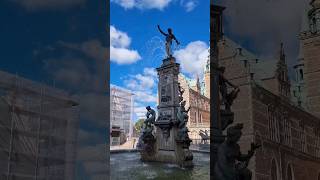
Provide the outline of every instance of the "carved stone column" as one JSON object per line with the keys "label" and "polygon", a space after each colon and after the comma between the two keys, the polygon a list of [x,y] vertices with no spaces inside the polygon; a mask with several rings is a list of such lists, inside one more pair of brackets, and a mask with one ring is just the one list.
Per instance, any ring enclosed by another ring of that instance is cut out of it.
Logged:
{"label": "carved stone column", "polygon": [[156,129],[155,135],[156,137],[156,151],[154,155],[142,156],[142,160],[147,161],[156,161],[168,163],[173,163],[178,164],[183,167],[193,167],[192,161],[193,157],[192,153],[189,149],[190,141],[186,140],[187,141],[181,140],[178,137],[179,128],[177,126],[177,115],[179,104],[181,100],[180,95],[178,77],[180,64],[176,63],[174,57],[171,57],[164,59],[162,64],[157,70],[159,79],[158,88],[158,96],[159,100],[158,111],[158,117],[155,123]]}

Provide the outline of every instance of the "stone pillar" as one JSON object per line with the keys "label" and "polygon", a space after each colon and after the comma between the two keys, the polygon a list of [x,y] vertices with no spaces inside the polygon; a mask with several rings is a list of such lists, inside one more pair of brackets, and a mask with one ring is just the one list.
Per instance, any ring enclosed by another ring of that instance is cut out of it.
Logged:
{"label": "stone pillar", "polygon": [[183,141],[179,141],[178,135],[179,129],[176,124],[177,120],[177,116],[179,105],[181,95],[179,91],[179,81],[178,83],[179,68],[180,64],[176,63],[174,57],[170,57],[163,60],[161,67],[157,68],[158,75],[159,79],[158,88],[158,96],[159,100],[158,111],[158,117],[155,123],[156,128],[155,133],[155,137],[156,141],[153,154],[146,155],[142,155],[142,161],[155,161],[169,163],[174,163],[179,165],[183,167],[191,167],[193,166],[192,162],[193,156],[189,148],[190,142]]}

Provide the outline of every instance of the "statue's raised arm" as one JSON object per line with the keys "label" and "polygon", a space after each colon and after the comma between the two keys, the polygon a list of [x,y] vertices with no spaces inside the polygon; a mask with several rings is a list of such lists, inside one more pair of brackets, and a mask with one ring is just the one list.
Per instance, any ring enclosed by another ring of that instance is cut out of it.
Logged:
{"label": "statue's raised arm", "polygon": [[157,25],[159,32],[164,35],[167,36],[169,34],[164,33],[161,29],[159,25]]}

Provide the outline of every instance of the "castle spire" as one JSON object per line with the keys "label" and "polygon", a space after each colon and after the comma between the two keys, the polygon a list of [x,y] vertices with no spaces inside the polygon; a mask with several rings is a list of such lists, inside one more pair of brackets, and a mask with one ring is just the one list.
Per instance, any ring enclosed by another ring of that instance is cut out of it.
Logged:
{"label": "castle spire", "polygon": [[310,3],[304,2],[303,7],[303,12],[301,18],[301,23],[300,30],[301,34],[303,32],[305,32],[309,30],[309,26],[308,13],[310,11],[311,7],[309,4]]}
{"label": "castle spire", "polygon": [[280,47],[280,60],[284,62],[285,62],[285,56],[284,49],[283,42],[281,42]]}
{"label": "castle spire", "polygon": [[283,97],[290,98],[290,83],[288,74],[288,70],[286,62],[286,57],[284,49],[284,44],[282,43],[281,42],[280,47],[279,60],[277,64],[277,66],[276,75],[278,80],[279,86],[278,85],[279,94]]}
{"label": "castle spire", "polygon": [[199,76],[197,73],[196,78],[196,86],[197,92],[199,92],[200,94],[201,90],[201,86]]}
{"label": "castle spire", "polygon": [[310,3],[311,7],[312,6],[311,10],[309,10],[308,15],[309,21],[309,25],[310,29],[313,34],[316,34],[320,32],[320,18],[319,20],[320,13],[319,8],[320,10],[320,0],[312,0]]}

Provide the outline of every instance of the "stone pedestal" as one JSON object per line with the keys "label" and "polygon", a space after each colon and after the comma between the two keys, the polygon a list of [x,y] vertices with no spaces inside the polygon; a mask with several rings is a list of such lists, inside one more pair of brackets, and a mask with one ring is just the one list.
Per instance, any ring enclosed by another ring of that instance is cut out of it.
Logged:
{"label": "stone pedestal", "polygon": [[182,140],[179,136],[179,129],[176,124],[177,120],[177,115],[179,104],[181,100],[179,89],[178,75],[179,73],[179,64],[175,62],[174,56],[169,58],[164,59],[161,67],[157,68],[158,76],[159,77],[158,92],[159,103],[158,108],[158,117],[155,123],[156,128],[155,133],[155,138],[156,140],[154,146],[155,151],[151,154],[141,153],[141,157],[143,161],[155,161],[167,163],[174,163],[179,165],[183,167],[193,167],[192,161],[193,157],[192,153],[189,149],[190,144],[191,140]]}

